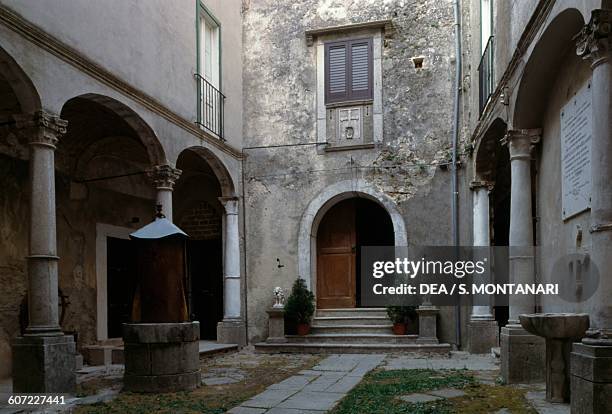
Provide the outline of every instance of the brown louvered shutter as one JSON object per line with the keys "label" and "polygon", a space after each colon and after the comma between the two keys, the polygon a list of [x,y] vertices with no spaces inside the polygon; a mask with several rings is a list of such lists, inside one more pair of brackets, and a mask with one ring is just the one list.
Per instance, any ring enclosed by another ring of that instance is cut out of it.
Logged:
{"label": "brown louvered shutter", "polygon": [[372,38],[364,39],[325,43],[325,103],[334,103],[346,101],[365,99],[372,99]]}
{"label": "brown louvered shutter", "polygon": [[348,87],[348,69],[347,42],[338,42],[325,45],[325,66],[326,72],[325,80],[326,102],[337,102],[347,100],[349,88]]}
{"label": "brown louvered shutter", "polygon": [[372,99],[372,64],[371,39],[365,39],[363,40],[352,41],[349,43],[350,55],[350,84],[349,99],[353,100],[358,99]]}

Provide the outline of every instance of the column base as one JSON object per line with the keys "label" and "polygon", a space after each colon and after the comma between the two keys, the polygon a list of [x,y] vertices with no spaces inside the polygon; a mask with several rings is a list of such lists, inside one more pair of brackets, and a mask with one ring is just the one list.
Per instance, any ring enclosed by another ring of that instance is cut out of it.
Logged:
{"label": "column base", "polygon": [[59,335],[55,336],[26,336],[14,338],[12,345],[12,361],[13,393],[61,393],[74,394],[76,390],[75,357],[76,352],[75,348],[74,337],[70,335]]}
{"label": "column base", "polygon": [[240,346],[245,346],[247,342],[246,340],[245,323],[240,319],[225,319],[217,324],[217,342],[220,343],[233,344],[237,344]]}
{"label": "column base", "polygon": [[509,325],[501,329],[501,376],[505,384],[545,382],[545,342],[544,338],[529,334],[519,325]]}
{"label": "column base", "polygon": [[570,371],[571,379],[571,414],[599,414],[610,413],[610,401],[612,401],[612,346],[599,346],[589,345],[582,343],[574,343],[571,355],[571,367]]}
{"label": "column base", "polygon": [[497,322],[493,319],[472,319],[468,324],[468,351],[473,354],[488,354],[491,352],[491,348],[498,346],[499,337],[498,334],[498,327]]}

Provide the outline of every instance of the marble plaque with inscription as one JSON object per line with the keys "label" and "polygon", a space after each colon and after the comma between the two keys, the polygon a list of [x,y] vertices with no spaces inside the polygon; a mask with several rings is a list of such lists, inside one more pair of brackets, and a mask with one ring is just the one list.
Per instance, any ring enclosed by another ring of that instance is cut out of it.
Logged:
{"label": "marble plaque with inscription", "polygon": [[589,81],[561,110],[561,156],[562,190],[562,216],[564,220],[590,208],[591,184],[591,150],[592,128],[592,103],[591,82]]}

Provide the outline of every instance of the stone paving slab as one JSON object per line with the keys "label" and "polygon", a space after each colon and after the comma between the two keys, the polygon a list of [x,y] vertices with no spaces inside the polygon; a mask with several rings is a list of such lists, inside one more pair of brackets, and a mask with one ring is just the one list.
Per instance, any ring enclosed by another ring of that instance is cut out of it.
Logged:
{"label": "stone paving slab", "polygon": [[[386,355],[340,354],[328,356],[312,369],[299,371],[298,374],[270,386],[263,392],[255,396],[238,407],[232,409],[227,413],[236,414],[264,413],[269,414],[321,414],[331,409],[354,387],[360,382],[365,374],[376,367],[384,361]],[[239,411],[252,409],[256,411]]]}
{"label": "stone paving slab", "polygon": [[400,399],[408,403],[421,403],[434,401],[443,399],[440,397],[435,396],[427,394],[426,394],[412,393],[414,394],[410,394],[398,397]]}
{"label": "stone paving slab", "polygon": [[452,352],[450,358],[439,357],[421,358],[406,356],[390,356],[386,358],[386,363],[382,368],[388,370],[415,369],[430,369],[434,370],[447,369],[466,369],[474,371],[494,371],[500,369],[497,364],[495,358],[490,355],[474,355],[461,352]]}
{"label": "stone paving slab", "polygon": [[278,405],[277,408],[288,408],[314,410],[324,411],[329,410],[341,399],[344,397],[345,393],[312,392],[308,391],[301,391]]}
{"label": "stone paving slab", "polygon": [[255,408],[239,406],[232,409],[227,412],[229,414],[262,414],[266,412],[268,410],[264,409]]}
{"label": "stone paving slab", "polygon": [[288,378],[278,383],[275,383],[267,388],[271,390],[277,389],[282,390],[300,390],[309,384],[316,377],[308,376],[297,375]]}
{"label": "stone paving slab", "polygon": [[465,392],[458,389],[448,388],[438,390],[430,391],[426,392],[431,395],[440,397],[445,398],[454,398],[464,396],[467,394]]}
{"label": "stone paving slab", "polygon": [[268,389],[240,405],[253,408],[271,408],[276,406],[297,392],[297,390],[293,389],[289,390],[285,389]]}
{"label": "stone paving slab", "polygon": [[326,411],[312,410],[290,409],[287,408],[274,408],[270,410],[265,414],[322,414]]}

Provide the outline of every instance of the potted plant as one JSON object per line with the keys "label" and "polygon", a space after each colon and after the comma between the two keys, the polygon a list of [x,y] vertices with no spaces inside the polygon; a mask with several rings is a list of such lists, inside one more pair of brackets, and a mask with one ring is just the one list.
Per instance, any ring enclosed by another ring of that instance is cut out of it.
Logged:
{"label": "potted plant", "polygon": [[302,278],[298,278],[293,285],[291,293],[287,300],[285,307],[285,314],[288,319],[297,325],[297,331],[298,335],[307,335],[310,330],[310,322],[315,310],[314,303],[314,295],[306,286],[305,282]]}
{"label": "potted plant", "polygon": [[408,319],[413,319],[416,315],[416,308],[413,306],[388,306],[386,310],[389,318],[393,323],[393,333],[397,335],[406,335],[406,324]]}

